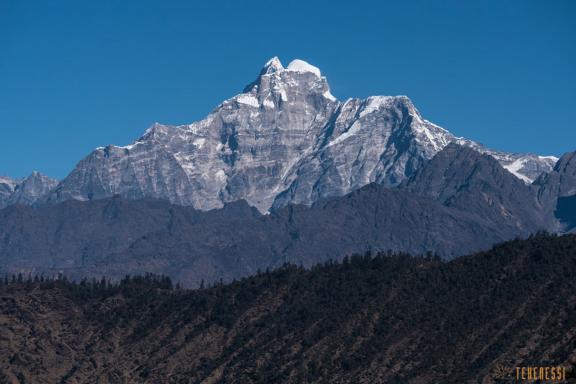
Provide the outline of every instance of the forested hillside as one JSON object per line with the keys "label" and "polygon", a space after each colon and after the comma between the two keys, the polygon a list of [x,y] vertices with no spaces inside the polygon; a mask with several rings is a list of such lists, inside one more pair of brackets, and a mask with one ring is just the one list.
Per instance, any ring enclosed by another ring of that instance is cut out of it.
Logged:
{"label": "forested hillside", "polygon": [[310,269],[288,266],[225,285],[219,284],[195,290],[178,289],[166,278],[151,276],[126,279],[112,286],[105,279],[75,284],[62,279],[56,281],[24,276],[3,280],[0,289],[0,383],[414,383],[436,383],[491,382],[516,366],[564,364],[571,371],[576,358],[576,236],[538,236],[501,244],[489,251],[445,262],[436,258],[386,254],[353,256],[340,263],[328,263]]}

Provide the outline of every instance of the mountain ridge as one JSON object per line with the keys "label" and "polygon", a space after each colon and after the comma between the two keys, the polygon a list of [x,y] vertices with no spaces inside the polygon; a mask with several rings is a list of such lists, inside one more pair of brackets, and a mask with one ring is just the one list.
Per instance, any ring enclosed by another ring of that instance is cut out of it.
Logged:
{"label": "mountain ridge", "polygon": [[401,184],[398,188],[438,201],[443,205],[473,212],[480,216],[504,226],[530,232],[536,232],[545,228],[549,229],[553,227],[553,217],[545,213],[542,205],[537,197],[538,191],[535,186],[527,185],[517,177],[509,177],[509,173],[498,161],[488,154],[482,154],[469,147],[460,146],[451,142],[424,166],[416,171],[414,175]]}
{"label": "mountain ridge", "polygon": [[256,79],[239,94],[221,103],[205,118],[192,124],[176,126],[155,124],[131,145],[99,147],[80,162],[75,168],[51,193],[48,200],[52,202],[70,199],[88,200],[120,194],[128,198],[164,198],[176,204],[191,205],[198,209],[205,210],[222,207],[224,203],[242,199],[264,212],[291,204],[310,204],[319,199],[332,196],[341,196],[372,182],[395,187],[450,142],[470,146],[479,151],[490,154],[515,175],[529,182],[542,172],[551,170],[555,159],[528,154],[512,154],[490,150],[475,142],[454,136],[446,130],[424,119],[407,96],[374,96],[363,99],[337,100],[331,93],[327,80],[317,68],[301,60],[294,60],[286,69],[276,57],[268,61]]}
{"label": "mountain ridge", "polygon": [[4,177],[0,176],[0,209],[10,205],[18,204],[29,205],[45,201],[47,195],[58,185],[58,180],[51,178],[34,170],[28,177],[16,180],[8,177]]}
{"label": "mountain ridge", "polygon": [[[418,254],[434,252],[446,259],[488,248],[496,243],[549,229],[554,220],[537,203],[537,189],[525,184],[507,171],[492,157],[480,154],[470,148],[450,144],[429,161],[405,183],[391,189],[377,183],[370,183],[344,196],[336,196],[320,199],[310,206],[291,204],[263,214],[243,200],[227,203],[222,208],[204,211],[188,206],[175,205],[163,200],[136,200],[119,197],[86,201],[68,201],[36,207],[14,206],[0,210],[0,254],[0,269],[5,273],[30,272],[65,273],[74,278],[106,276],[120,278],[125,274],[162,273],[191,286],[198,286],[201,281],[228,281],[288,262],[309,266],[332,257],[338,259],[353,253],[388,250]],[[445,199],[434,196],[434,189],[453,191]],[[451,175],[446,185],[438,171]]]}

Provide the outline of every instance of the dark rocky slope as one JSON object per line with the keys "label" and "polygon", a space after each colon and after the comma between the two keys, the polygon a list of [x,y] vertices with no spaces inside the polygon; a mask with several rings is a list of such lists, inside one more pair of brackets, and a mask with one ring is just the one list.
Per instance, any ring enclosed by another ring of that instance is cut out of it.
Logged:
{"label": "dark rocky slope", "polygon": [[309,266],[332,258],[339,260],[347,254],[391,250],[419,254],[434,252],[447,259],[487,248],[496,243],[550,228],[549,217],[542,214],[534,187],[526,185],[501,167],[493,158],[463,147],[449,145],[399,189],[388,189],[372,183],[346,196],[319,201],[311,207],[289,206],[264,216],[243,201],[229,204],[222,209],[204,212],[159,201],[116,198],[84,202],[72,201],[39,207],[12,206],[0,211],[0,270],[10,272],[42,272],[50,274],[61,272],[73,278],[104,275],[112,277],[149,272],[166,274],[190,286],[196,286],[202,281],[226,281],[253,274],[259,269],[273,268],[287,262]]}
{"label": "dark rocky slope", "polygon": [[471,214],[443,206],[412,195],[374,185],[370,185],[344,198],[328,201],[311,208],[292,206],[273,215],[263,216],[244,202],[232,203],[219,210],[201,212],[189,207],[175,206],[163,201],[140,200],[136,201],[117,198],[85,202],[72,201],[39,208],[16,206],[0,211],[0,257],[3,272],[43,273],[50,274],[63,273],[72,278],[103,275],[118,278],[127,273],[136,274],[149,272],[166,274],[187,285],[196,286],[202,281],[226,281],[253,274],[259,269],[272,268],[286,262],[301,263],[308,266],[331,258],[340,259],[348,254],[370,250],[403,250],[415,253],[435,251],[447,258],[469,251],[482,249],[506,238],[495,224],[477,218]]}
{"label": "dark rocky slope", "polygon": [[502,235],[511,236],[515,233],[521,233],[532,232],[553,226],[553,215],[547,215],[537,197],[537,187],[526,184],[504,169],[493,157],[456,144],[449,144],[444,150],[440,152],[401,186],[401,188],[423,197],[437,201],[446,206],[473,213],[479,217],[493,223],[497,223],[500,228]]}
{"label": "dark rocky slope", "polygon": [[557,163],[551,172],[543,174],[534,182],[534,186],[538,188],[538,197],[547,215],[554,216],[560,220],[557,224],[557,230],[562,231],[569,231],[574,229],[576,224],[576,216],[574,208],[574,202],[576,199],[576,152],[570,152],[563,155]]}
{"label": "dark rocky slope", "polygon": [[555,213],[556,216],[567,232],[568,231],[574,231],[576,228],[576,195],[566,197],[558,197]]}

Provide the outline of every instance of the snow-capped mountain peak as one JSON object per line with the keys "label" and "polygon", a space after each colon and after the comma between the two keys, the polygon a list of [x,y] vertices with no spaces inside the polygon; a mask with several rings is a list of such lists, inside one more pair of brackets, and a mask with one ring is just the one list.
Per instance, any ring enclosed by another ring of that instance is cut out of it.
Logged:
{"label": "snow-capped mountain peak", "polygon": [[266,62],[261,74],[268,74],[276,72],[282,71],[285,69],[284,68],[280,60],[277,56],[275,56]]}
{"label": "snow-capped mountain peak", "polygon": [[321,77],[321,73],[320,69],[310,64],[305,61],[298,59],[296,59],[289,63],[289,66],[285,69],[289,71],[302,72],[306,72],[315,74],[317,77]]}
{"label": "snow-capped mountain peak", "polygon": [[492,151],[473,141],[456,137],[446,130],[424,119],[407,96],[375,96],[364,99],[349,99],[341,103],[331,94],[328,82],[319,69],[301,59],[294,60],[286,67],[275,57],[267,62],[256,79],[239,94],[221,103],[203,120],[180,126],[154,124],[135,143],[122,147],[112,146],[97,149],[79,163],[72,173],[62,181],[52,194],[51,200],[102,198],[118,194],[131,198],[150,197],[167,199],[174,203],[188,205],[201,209],[220,208],[224,203],[243,199],[263,212],[292,203],[309,204],[327,196],[341,196],[372,182],[395,187],[451,142],[469,146],[481,152],[491,154],[502,164],[528,180],[535,178],[540,171],[552,169],[551,161],[532,156],[519,167],[512,164],[525,156]]}
{"label": "snow-capped mountain peak", "polygon": [[296,59],[292,60],[286,68],[282,64],[279,58],[276,56],[267,61],[264,66],[260,74],[260,75],[276,73],[284,71],[288,71],[306,73],[312,73],[318,77],[321,77],[321,73],[320,69],[312,65],[305,61],[300,59]]}
{"label": "snow-capped mountain peak", "polygon": [[234,101],[235,102],[256,108],[260,108],[262,106],[266,108],[278,108],[281,103],[286,103],[299,102],[295,99],[301,99],[309,97],[311,95],[318,96],[330,102],[336,102],[336,98],[331,94],[329,85],[326,78],[320,75],[319,69],[301,60],[293,60],[287,68],[284,68],[278,58],[274,57],[267,62],[257,78],[257,79],[245,87],[242,93],[224,102],[223,105]]}

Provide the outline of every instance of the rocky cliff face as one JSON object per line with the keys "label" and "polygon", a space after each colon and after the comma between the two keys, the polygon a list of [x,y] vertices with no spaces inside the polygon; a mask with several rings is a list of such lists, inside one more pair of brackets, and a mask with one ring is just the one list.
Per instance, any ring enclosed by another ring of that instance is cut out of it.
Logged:
{"label": "rocky cliff face", "polygon": [[34,171],[31,175],[26,178],[16,185],[13,193],[8,200],[8,204],[17,204],[30,205],[44,198],[55,188],[58,183],[58,180],[53,179],[38,172]]}
{"label": "rocky cliff face", "polygon": [[576,152],[568,152],[561,157],[551,172],[542,175],[535,181],[535,185],[542,187],[543,191],[543,198],[546,198],[544,194],[549,194],[553,196],[559,196],[563,197],[576,195]]}
{"label": "rocky cliff face", "polygon": [[19,180],[15,180],[5,177],[0,177],[0,209],[13,204],[30,205],[45,199],[58,183],[58,181],[50,178],[38,172],[34,171],[31,175],[24,179]]}
{"label": "rocky cliff face", "polygon": [[129,197],[147,197],[166,198],[174,203],[193,206],[205,210],[221,207],[223,203],[243,199],[263,211],[268,210],[277,194],[282,191],[282,180],[286,179],[296,160],[312,149],[338,105],[329,92],[328,84],[316,68],[296,62],[284,69],[277,59],[272,59],[265,67],[257,80],[242,93],[222,103],[203,121],[179,127],[155,124],[135,144],[125,147],[113,147],[99,148],[82,161],[57,189],[54,195],[57,200],[99,198],[117,194]]}
{"label": "rocky cliff face", "polygon": [[332,96],[326,79],[317,68],[297,59],[285,68],[276,57],[265,65],[257,79],[246,87],[242,93],[222,103],[202,121],[182,126],[153,125],[137,142],[124,147],[112,146],[97,149],[79,163],[70,175],[62,181],[50,196],[51,202],[72,199],[85,200],[108,197],[118,194],[130,198],[155,197],[205,210],[221,207],[228,202],[243,199],[263,212],[292,203],[309,205],[321,198],[344,195],[367,184],[374,182],[387,186],[395,186],[411,174],[450,142],[457,142],[492,155],[517,176],[529,182],[540,172],[550,170],[555,159],[491,151],[474,142],[454,136],[444,129],[425,120],[406,96],[379,96],[339,101]]}
{"label": "rocky cliff face", "polygon": [[8,177],[0,176],[0,209],[6,206],[8,201],[13,193],[15,188],[18,183],[19,182]]}
{"label": "rocky cliff face", "polygon": [[460,146],[452,143],[447,146],[415,173],[412,177],[403,182],[400,188],[421,196],[437,201],[446,206],[459,209],[476,215],[498,225],[503,233],[508,231],[526,234],[554,227],[553,215],[546,215],[537,197],[537,188],[531,185],[527,185],[522,181],[505,170],[496,159],[489,155],[480,153],[468,147]]}
{"label": "rocky cliff face", "polygon": [[575,206],[576,198],[576,152],[570,152],[563,155],[557,163],[552,171],[542,175],[534,182],[534,186],[538,188],[538,196],[540,203],[544,206],[545,210],[548,215],[555,215],[561,222],[557,229],[558,231],[571,230],[576,226]]}

